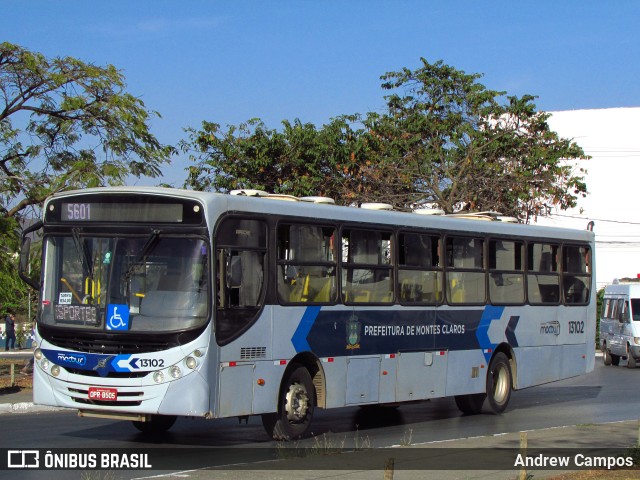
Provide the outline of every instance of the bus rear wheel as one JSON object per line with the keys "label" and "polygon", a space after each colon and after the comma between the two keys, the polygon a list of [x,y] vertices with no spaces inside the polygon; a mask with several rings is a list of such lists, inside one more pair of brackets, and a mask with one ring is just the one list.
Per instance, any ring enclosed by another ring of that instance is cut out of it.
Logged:
{"label": "bus rear wheel", "polygon": [[504,353],[500,352],[493,357],[487,375],[486,387],[488,406],[491,412],[498,414],[503,413],[509,403],[512,387],[512,376],[508,358]]}
{"label": "bus rear wheel", "polygon": [[479,394],[472,394],[455,396],[455,401],[458,408],[463,414],[470,415],[475,415],[481,413],[482,407],[486,398],[486,394],[483,393]]}
{"label": "bus rear wheel", "polygon": [[144,422],[136,421],[131,421],[135,428],[144,433],[151,434],[156,434],[165,432],[171,428],[175,422],[177,418],[176,416],[166,415],[152,415],[149,420]]}
{"label": "bus rear wheel", "polygon": [[313,416],[315,404],[315,390],[309,371],[301,365],[292,366],[282,384],[278,404],[278,409],[276,413],[262,415],[262,423],[268,435],[277,440],[290,440],[303,437],[308,433]]}

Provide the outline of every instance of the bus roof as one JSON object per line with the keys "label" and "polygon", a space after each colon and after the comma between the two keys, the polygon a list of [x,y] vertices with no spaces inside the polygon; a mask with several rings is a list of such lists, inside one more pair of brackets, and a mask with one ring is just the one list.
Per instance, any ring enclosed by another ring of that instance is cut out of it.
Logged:
{"label": "bus roof", "polygon": [[[209,216],[218,216],[230,211],[237,212],[250,212],[307,218],[345,221],[357,223],[367,223],[390,227],[425,228],[444,231],[449,230],[464,232],[547,238],[592,242],[594,238],[593,231],[521,224],[501,221],[496,221],[497,214],[493,212],[463,216],[459,214],[451,215],[422,215],[410,212],[391,211],[386,209],[372,209],[333,205],[327,202],[300,201],[294,197],[282,195],[260,196],[235,195],[160,187],[130,186],[117,186],[68,191],[56,194],[48,199],[45,203],[55,198],[97,194],[128,194],[155,195],[165,197],[178,197],[197,200],[204,204]],[[477,218],[494,220],[478,222]]]}

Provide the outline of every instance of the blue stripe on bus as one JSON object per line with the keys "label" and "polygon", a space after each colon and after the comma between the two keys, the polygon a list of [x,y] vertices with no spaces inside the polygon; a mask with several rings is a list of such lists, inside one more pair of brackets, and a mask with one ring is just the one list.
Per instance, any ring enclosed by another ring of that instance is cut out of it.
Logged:
{"label": "blue stripe on bus", "polygon": [[306,308],[301,320],[291,340],[296,352],[310,351],[311,348],[307,340],[309,334],[320,311],[321,306],[311,306]]}
{"label": "blue stripe on bus", "polygon": [[485,307],[484,311],[477,328],[476,335],[480,347],[483,351],[483,353],[488,363],[492,354],[497,344],[492,343],[489,337],[489,329],[492,322],[501,318],[505,307],[492,306],[490,305]]}

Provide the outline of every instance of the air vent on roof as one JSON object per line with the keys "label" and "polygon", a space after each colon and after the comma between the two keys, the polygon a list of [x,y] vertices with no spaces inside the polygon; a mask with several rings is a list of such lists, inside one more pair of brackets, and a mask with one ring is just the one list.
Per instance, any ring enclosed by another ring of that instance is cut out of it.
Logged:
{"label": "air vent on roof", "polygon": [[360,208],[364,209],[377,210],[393,210],[393,206],[389,204],[381,203],[364,203],[362,204],[361,204]]}
{"label": "air vent on roof", "polygon": [[309,196],[305,197],[301,197],[298,199],[305,202],[309,202],[319,204],[327,204],[334,205],[335,203],[334,199],[328,197],[318,196]]}
{"label": "air vent on roof", "polygon": [[232,195],[246,196],[257,197],[265,197],[269,195],[267,192],[261,190],[249,189],[241,189],[239,190],[233,190],[229,193]]}

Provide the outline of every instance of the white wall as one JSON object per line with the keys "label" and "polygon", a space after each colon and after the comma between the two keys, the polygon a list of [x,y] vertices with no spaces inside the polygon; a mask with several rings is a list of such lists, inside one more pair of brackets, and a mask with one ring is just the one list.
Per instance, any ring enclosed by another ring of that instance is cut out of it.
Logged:
{"label": "white wall", "polygon": [[549,122],[550,128],[563,137],[573,139],[593,158],[580,164],[588,170],[586,177],[587,190],[591,193],[585,198],[579,200],[577,208],[566,211],[557,211],[552,217],[539,219],[538,224],[584,229],[591,220],[595,221],[596,245],[596,280],[599,288],[611,282],[614,278],[633,277],[640,273],[640,164],[640,108],[614,108],[610,109],[584,110],[553,112]]}

